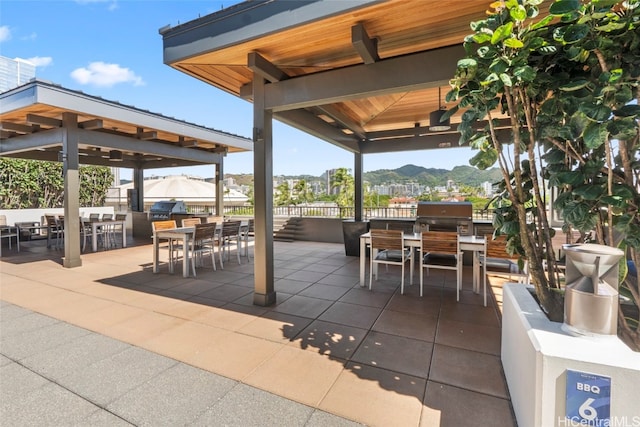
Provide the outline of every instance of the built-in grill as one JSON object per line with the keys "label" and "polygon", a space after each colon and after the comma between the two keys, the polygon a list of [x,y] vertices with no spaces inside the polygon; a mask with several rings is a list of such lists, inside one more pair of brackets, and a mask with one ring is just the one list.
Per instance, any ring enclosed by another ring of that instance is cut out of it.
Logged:
{"label": "built-in grill", "polygon": [[422,231],[456,231],[461,235],[473,235],[473,219],[472,221],[473,209],[472,204],[468,202],[419,202],[417,208],[416,229]]}
{"label": "built-in grill", "polygon": [[160,220],[167,220],[172,218],[172,214],[187,214],[186,204],[182,201],[159,201],[154,203],[150,209],[149,214],[149,220],[153,221]]}

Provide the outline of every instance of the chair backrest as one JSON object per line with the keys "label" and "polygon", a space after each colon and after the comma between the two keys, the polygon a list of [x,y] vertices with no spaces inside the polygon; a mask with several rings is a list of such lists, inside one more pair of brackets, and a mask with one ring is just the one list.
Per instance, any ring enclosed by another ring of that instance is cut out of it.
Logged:
{"label": "chair backrest", "polygon": [[55,215],[53,214],[45,214],[45,220],[48,226],[56,226],[58,225],[58,221]]}
{"label": "chair backrest", "polygon": [[166,220],[162,221],[155,221],[151,223],[152,225],[152,229],[154,232],[160,230],[164,230],[168,229],[177,228],[176,221],[174,220]]}
{"label": "chair backrest", "polygon": [[455,255],[458,253],[458,235],[456,232],[436,231],[423,231],[421,236],[422,252],[425,253],[431,253]]}
{"label": "chair backrest", "polygon": [[199,218],[183,218],[181,222],[182,227],[192,227],[202,223],[200,218]]}
{"label": "chair backrest", "polygon": [[241,221],[228,221],[222,223],[222,237],[235,236],[240,234],[240,231]]}
{"label": "chair backrest", "polygon": [[90,213],[89,215],[89,219],[92,220],[99,220],[100,218],[100,214],[98,213]]}
{"label": "chair backrest", "polygon": [[252,218],[248,220],[248,232],[250,233],[254,233],[255,231],[255,220]]}
{"label": "chair backrest", "polygon": [[104,213],[106,214],[103,214],[101,219],[104,221],[107,220],[112,220],[113,218],[113,214],[108,213]]}
{"label": "chair backrest", "polygon": [[403,235],[403,230],[397,230],[373,229],[370,231],[371,237],[371,248],[374,249],[401,250],[404,248]]}
{"label": "chair backrest", "polygon": [[205,240],[213,240],[216,232],[216,223],[201,223],[199,224],[195,224],[195,229],[194,240],[197,242]]}
{"label": "chair backrest", "polygon": [[123,221],[126,220],[127,216],[127,214],[120,213],[115,215],[115,219],[119,221]]}
{"label": "chair backrest", "polygon": [[500,235],[493,238],[492,234],[485,235],[486,247],[486,256],[489,258],[516,259],[518,259],[518,254],[510,255],[506,249],[507,241],[505,235]]}
{"label": "chair backrest", "polygon": [[221,216],[207,216],[205,222],[208,223],[222,223],[224,220],[225,219]]}

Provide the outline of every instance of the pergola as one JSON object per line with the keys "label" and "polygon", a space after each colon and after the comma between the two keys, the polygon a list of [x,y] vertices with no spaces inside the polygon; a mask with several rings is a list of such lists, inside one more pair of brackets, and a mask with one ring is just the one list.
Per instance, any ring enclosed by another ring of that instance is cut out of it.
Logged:
{"label": "pergola", "polygon": [[64,267],[81,266],[79,218],[79,176],[78,169],[80,164],[132,168],[136,199],[134,204],[142,210],[144,197],[143,190],[144,170],[156,168],[201,165],[216,165],[217,212],[222,212],[223,191],[223,158],[229,153],[252,150],[254,144],[249,139],[208,128],[64,88],[42,80],[34,80],[24,85],[0,94],[0,156],[26,159],[63,162],[64,182],[65,254],[63,262]]}
{"label": "pergola", "polygon": [[460,121],[460,115],[452,117],[452,127],[447,130],[438,129],[430,120],[430,113],[439,110],[450,79],[454,76],[457,61],[464,56],[463,40],[470,32],[469,23],[483,18],[489,6],[489,0],[470,0],[450,2],[431,0],[301,0],[297,1],[257,0],[244,2],[175,27],[163,27],[159,31],[163,38],[165,63],[176,69],[253,103],[256,249],[254,303],[267,306],[275,301],[273,268],[272,203],[272,119],[277,119],[354,153],[355,197],[356,222],[362,219],[362,172],[363,154],[456,147],[459,139],[455,123]]}

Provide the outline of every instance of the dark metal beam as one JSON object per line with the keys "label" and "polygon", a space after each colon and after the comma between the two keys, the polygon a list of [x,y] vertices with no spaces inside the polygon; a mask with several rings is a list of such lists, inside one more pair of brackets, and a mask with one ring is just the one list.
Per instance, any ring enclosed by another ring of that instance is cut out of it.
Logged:
{"label": "dark metal beam", "polygon": [[357,136],[347,134],[335,127],[318,118],[314,115],[304,110],[296,110],[294,111],[286,111],[273,115],[277,120],[331,143],[339,147],[354,153],[359,151]]}
{"label": "dark metal beam", "polygon": [[362,150],[363,154],[383,153],[388,152],[415,151],[419,150],[449,148],[459,146],[458,142],[460,137],[459,133],[449,133],[447,134],[437,134],[425,136],[418,136],[403,138],[397,138],[369,141],[362,143]]}
{"label": "dark metal beam", "polygon": [[35,132],[39,130],[39,125],[26,125],[18,123],[4,121],[0,123],[0,130],[4,130],[9,131],[20,133],[30,133]]}
{"label": "dark metal beam", "polygon": [[27,123],[55,127],[62,127],[62,120],[57,119],[49,117],[32,114],[27,114],[26,119]]}
{"label": "dark metal beam", "polygon": [[[460,134],[456,132],[448,133],[437,133],[426,135],[401,138],[395,138],[367,141],[361,144],[363,154],[424,150],[431,149],[436,149],[451,148],[468,146],[468,144],[459,145]],[[499,129],[496,133],[501,140],[504,140],[511,137],[511,131],[508,129]]]}
{"label": "dark metal beam", "polygon": [[62,144],[62,140],[63,136],[61,128],[53,129],[1,140],[0,143],[0,155],[6,155],[38,149],[43,149]]}
{"label": "dark metal beam", "polygon": [[287,79],[288,75],[266,59],[257,52],[250,52],[248,55],[248,68],[252,70],[255,74],[260,76],[270,82],[275,82]]}
{"label": "dark metal beam", "polygon": [[363,64],[301,76],[269,84],[265,86],[266,108],[275,112],[291,110],[380,95],[413,91],[446,85],[456,70],[457,61],[466,55],[463,46],[457,45],[384,60],[371,64]]}
{"label": "dark metal beam", "polygon": [[371,39],[368,35],[363,23],[359,23],[352,27],[352,43],[354,47],[363,60],[365,64],[371,64],[378,61],[380,58],[377,51],[377,39]]}
{"label": "dark metal beam", "polygon": [[366,139],[366,132],[364,128],[359,123],[355,122],[349,117],[342,112],[338,110],[335,106],[329,105],[324,105],[313,108],[319,113],[316,114],[322,114],[326,115],[331,118],[340,125],[341,128],[350,129],[357,138],[362,140]]}
{"label": "dark metal beam", "polygon": [[220,162],[220,154],[207,151],[183,147],[173,144],[166,144],[148,141],[138,140],[128,137],[100,132],[95,132],[82,130],[78,130],[80,143],[96,147],[101,147],[126,151],[131,151],[151,155],[176,159],[180,159],[199,164],[213,164]]}

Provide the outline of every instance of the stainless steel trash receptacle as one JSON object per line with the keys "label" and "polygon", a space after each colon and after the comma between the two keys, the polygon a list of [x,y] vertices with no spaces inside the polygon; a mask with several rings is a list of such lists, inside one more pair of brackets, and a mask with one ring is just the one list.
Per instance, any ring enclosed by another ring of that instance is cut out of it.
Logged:
{"label": "stainless steel trash receptacle", "polygon": [[622,250],[604,245],[590,244],[581,244],[577,245],[562,245],[566,255],[566,276],[564,321],[565,329],[577,334],[590,335],[596,334],[607,335],[615,335],[617,331],[617,322],[619,298],[618,285],[618,262],[625,255]]}

